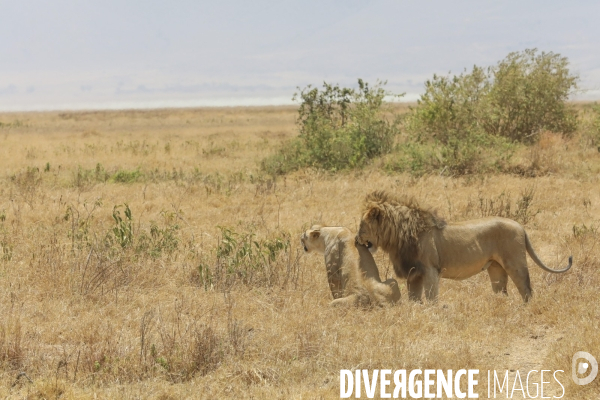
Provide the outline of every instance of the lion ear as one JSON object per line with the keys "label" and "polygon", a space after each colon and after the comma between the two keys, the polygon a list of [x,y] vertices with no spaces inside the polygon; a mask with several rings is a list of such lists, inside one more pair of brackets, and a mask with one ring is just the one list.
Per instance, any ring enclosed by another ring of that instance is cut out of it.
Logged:
{"label": "lion ear", "polygon": [[310,236],[312,239],[316,239],[320,237],[320,232],[318,231],[312,231],[311,233],[310,231]]}
{"label": "lion ear", "polygon": [[368,215],[369,218],[375,220],[379,219],[381,212],[380,208],[376,206],[374,206],[369,210]]}

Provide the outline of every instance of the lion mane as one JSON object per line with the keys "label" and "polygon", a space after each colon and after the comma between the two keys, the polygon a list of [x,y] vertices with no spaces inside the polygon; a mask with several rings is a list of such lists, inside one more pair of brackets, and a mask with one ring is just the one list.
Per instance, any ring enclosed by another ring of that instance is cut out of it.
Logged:
{"label": "lion mane", "polygon": [[[400,243],[402,258],[407,260],[416,256],[419,251],[419,238],[422,233],[427,232],[434,228],[441,229],[446,226],[445,220],[438,216],[436,212],[428,208],[422,208],[414,197],[402,196],[396,196],[384,191],[374,191],[366,196],[363,207],[363,215],[371,211],[371,217],[376,217],[379,223],[379,227],[377,231],[379,238],[379,244],[385,251],[396,250]],[[400,276],[405,276],[401,271],[395,271]]]}

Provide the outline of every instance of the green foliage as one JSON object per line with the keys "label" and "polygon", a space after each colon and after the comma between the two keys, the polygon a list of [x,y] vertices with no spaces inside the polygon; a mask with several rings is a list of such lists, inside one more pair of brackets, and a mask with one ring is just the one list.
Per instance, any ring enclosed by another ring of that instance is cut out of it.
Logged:
{"label": "green foliage", "polygon": [[426,92],[422,96],[408,120],[408,131],[423,137],[447,143],[451,138],[463,138],[474,133],[485,133],[523,142],[530,142],[543,130],[570,134],[576,129],[576,113],[565,104],[570,94],[576,89],[578,77],[569,73],[568,59],[557,54],[543,52],[538,54],[536,49],[529,49],[522,52],[513,52],[495,66],[486,70],[475,65],[471,73],[466,72],[452,78],[436,75],[425,83]]}
{"label": "green foliage", "polygon": [[257,239],[254,231],[238,232],[231,228],[219,227],[221,235],[218,245],[214,252],[214,263],[200,263],[197,276],[198,283],[205,287],[228,288],[237,283],[260,286],[272,286],[276,284],[285,285],[292,278],[291,274],[297,273],[297,262],[291,263],[290,254],[290,235],[282,233],[272,238]]}
{"label": "green foliage", "polygon": [[573,237],[577,239],[581,239],[586,237],[589,236],[596,238],[597,238],[599,233],[599,229],[592,223],[589,227],[585,224],[577,225],[573,225],[572,229],[573,233]]}
{"label": "green foliage", "polygon": [[139,181],[143,176],[139,168],[131,171],[125,170],[119,170],[110,177],[111,181],[118,183],[131,183]]}
{"label": "green foliage", "polygon": [[482,68],[474,66],[471,73],[464,73],[457,76],[449,77],[434,75],[432,80],[425,81],[425,92],[421,97],[416,108],[413,109],[405,124],[405,128],[418,141],[435,140],[445,145],[451,141],[465,139],[475,134],[481,134],[485,132],[483,127],[485,122],[486,114],[487,97],[490,89],[490,83],[487,75]]}
{"label": "green foliage", "polygon": [[594,113],[594,115],[593,126],[596,132],[600,133],[600,104],[599,106],[596,102],[593,107]]}
{"label": "green foliage", "polygon": [[[198,184],[205,187],[207,194],[222,193],[229,195],[233,193],[242,183],[248,180],[252,181],[252,174],[242,171],[232,172],[225,174],[219,172],[207,173],[201,172],[198,167],[187,171],[182,168],[162,169],[157,168],[144,170],[138,168],[131,170],[116,169],[111,171],[106,169],[102,164],[97,163],[95,168],[87,169],[80,166],[72,172],[71,179],[68,184],[72,187],[88,190],[95,185],[100,183],[113,184],[111,183],[130,184],[140,182],[163,182],[167,181],[184,182],[191,184]],[[261,176],[266,174],[262,173]]]}
{"label": "green foliage", "polygon": [[449,77],[436,75],[425,83],[425,92],[405,120],[404,127],[406,142],[399,147],[400,155],[387,165],[391,169],[422,173],[434,170],[446,170],[454,174],[462,174],[501,169],[507,164],[515,149],[515,143],[532,143],[543,130],[571,134],[577,127],[576,112],[567,106],[566,101],[576,87],[578,77],[569,72],[567,59],[555,53],[538,53],[535,48],[518,53],[511,53],[495,66],[486,69],[474,66],[471,72],[466,71],[457,76]]}
{"label": "green foliage", "polygon": [[388,160],[385,168],[390,171],[407,172],[417,176],[427,173],[439,172],[455,175],[462,175],[483,172],[502,171],[506,169],[517,147],[505,139],[480,133],[470,135],[463,138],[452,137],[445,143],[438,141],[425,141],[409,140],[398,145],[397,150]]}
{"label": "green foliage", "polygon": [[[80,213],[77,207],[71,205],[67,205],[63,220],[71,223],[71,226],[67,233],[68,238],[71,240],[72,252],[76,249],[80,250],[84,248],[88,248],[92,242],[92,236],[90,230],[94,213],[98,208],[102,206],[102,201],[100,197],[94,201],[93,205],[89,205],[86,201],[83,205],[86,213]],[[87,206],[91,206],[89,210]]]}
{"label": "green foliage", "polygon": [[113,173],[108,172],[101,163],[97,163],[95,168],[91,169],[85,169],[79,166],[73,177],[73,187],[84,188],[99,183],[113,182],[114,183],[132,183],[140,181],[144,176],[140,169],[138,168],[132,171],[120,169]]}
{"label": "green foliage", "polygon": [[[93,185],[97,183],[102,183],[106,182],[110,179],[110,175],[105,169],[101,163],[97,163],[95,169],[85,169],[80,166],[78,166],[77,170],[74,174],[73,179],[73,186],[81,189],[87,186]],[[47,165],[49,171],[49,162]]]}
{"label": "green foliage", "polygon": [[7,123],[1,122],[0,120],[0,129],[4,129],[17,128],[21,127],[26,126],[23,122],[19,120],[15,120],[15,121]]}
{"label": "green foliage", "polygon": [[254,232],[238,233],[232,229],[224,227],[219,227],[222,237],[222,239],[216,251],[217,258],[221,261],[228,274],[238,274],[242,278],[247,278],[249,274],[253,271],[262,269],[266,264],[273,262],[280,251],[286,250],[289,245],[289,239],[277,238],[273,240],[256,240]]}
{"label": "green foliage", "polygon": [[0,260],[6,261],[10,261],[12,259],[13,251],[13,247],[6,236],[4,238],[0,239]]}
{"label": "green foliage", "polygon": [[123,248],[127,247],[133,243],[133,220],[131,211],[128,204],[124,204],[124,213],[125,219],[122,218],[120,208],[123,206],[114,206],[112,215],[115,222],[115,225],[112,230],[113,235],[116,242],[118,244]]}
{"label": "green foliage", "polygon": [[162,357],[156,357],[155,360],[155,362],[167,371],[169,371],[170,367],[168,362],[166,358]]}
{"label": "green foliage", "polygon": [[491,106],[489,120],[486,127],[488,132],[522,142],[534,141],[543,129],[558,133],[569,134],[573,133],[577,127],[577,120],[575,110],[568,107],[566,102],[577,86],[578,76],[571,74],[568,68],[569,63],[567,58],[554,53],[537,52],[537,49],[528,49],[522,52],[513,52],[491,69],[493,76],[493,83],[489,96]]}
{"label": "green foliage", "polygon": [[294,95],[294,100],[300,100],[297,123],[299,128],[299,136],[285,145],[278,153],[262,161],[262,169],[271,174],[284,174],[293,170],[305,167],[311,167],[334,171],[362,167],[374,158],[390,152],[395,138],[398,132],[398,125],[396,121],[391,122],[387,120],[384,98],[387,94],[383,87],[385,83],[378,82],[373,88],[359,78],[358,89],[346,88],[324,82],[322,91],[309,85]]}
{"label": "green foliage", "polygon": [[177,219],[177,214],[172,212],[163,211],[160,213],[164,220],[164,224],[160,225],[155,221],[150,221],[150,232],[149,236],[146,232],[141,232],[137,241],[136,250],[138,252],[144,252],[148,254],[153,258],[157,258],[163,253],[171,254],[177,249],[179,242],[178,233],[180,226],[176,223]]}
{"label": "green foliage", "polygon": [[[133,216],[128,204],[113,207],[113,217],[115,224],[111,231],[112,234],[107,235],[107,243],[110,247],[113,243],[119,246],[123,249],[132,248],[136,254],[149,256],[152,258],[158,258],[162,253],[172,254],[177,249],[179,242],[178,234],[179,226],[176,222],[177,220],[177,213],[162,211],[161,214],[165,222],[161,225],[151,220],[149,232],[140,228],[134,230]],[[120,213],[123,206],[123,215]]]}
{"label": "green foliage", "polygon": [[585,147],[590,146],[596,148],[600,153],[600,105],[596,103],[592,104],[593,105],[586,106],[582,112],[581,133],[582,133],[581,138]]}
{"label": "green foliage", "polygon": [[[81,263],[74,284],[78,292],[88,295],[104,294],[108,290],[116,290],[121,286],[129,284],[135,272],[145,260],[155,260],[162,257],[172,256],[181,241],[177,221],[181,212],[161,212],[162,222],[150,221],[149,226],[136,221],[132,210],[128,204],[117,205],[112,208],[112,225],[106,228],[103,223],[95,222],[94,214],[102,205],[101,199],[97,199],[93,204],[83,203],[83,209],[73,204],[68,204],[62,219],[69,224],[66,233],[71,242],[71,252]],[[0,236],[0,250],[5,247]]]}

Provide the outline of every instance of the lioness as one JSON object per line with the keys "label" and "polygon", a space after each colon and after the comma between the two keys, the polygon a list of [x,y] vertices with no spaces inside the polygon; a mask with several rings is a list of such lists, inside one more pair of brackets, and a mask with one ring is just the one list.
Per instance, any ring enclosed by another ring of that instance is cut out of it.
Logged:
{"label": "lioness", "polygon": [[356,244],[355,237],[346,227],[331,227],[315,225],[301,235],[301,242],[306,253],[313,251],[324,254],[328,280],[333,297],[332,306],[345,305],[362,305],[375,304],[380,305],[394,303],[400,299],[400,293],[397,281],[391,278],[381,283],[378,269],[372,255],[365,246]]}
{"label": "lioness", "polygon": [[451,224],[447,224],[433,213],[422,208],[412,199],[399,198],[382,191],[376,191],[366,196],[356,242],[366,245],[373,252],[379,247],[388,253],[397,276],[406,278],[410,300],[420,300],[424,288],[427,299],[436,299],[438,294],[439,278],[462,280],[470,277],[482,271],[487,270],[491,280],[493,291],[507,293],[508,275],[513,280],[525,302],[531,298],[532,292],[526,258],[526,253],[545,271],[553,273],[563,273],[570,269],[572,264],[572,255],[567,267],[560,270],[554,270],[545,266],[535,254],[524,228],[518,222],[505,218],[491,217]]}

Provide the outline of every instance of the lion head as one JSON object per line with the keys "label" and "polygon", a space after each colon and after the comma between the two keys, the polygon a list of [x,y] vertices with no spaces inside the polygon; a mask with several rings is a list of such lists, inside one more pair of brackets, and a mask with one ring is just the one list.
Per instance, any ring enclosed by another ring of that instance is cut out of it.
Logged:
{"label": "lion head", "polygon": [[384,191],[374,191],[366,196],[362,211],[362,215],[356,240],[360,244],[366,245],[374,253],[379,246],[388,252],[400,249],[404,252],[417,252],[418,238],[420,234],[434,228],[441,228],[445,226],[445,222],[430,210],[421,208],[413,198],[397,197]]}
{"label": "lion head", "polygon": [[308,253],[312,251],[316,251],[322,254],[325,250],[324,240],[319,240],[320,236],[321,225],[314,225],[309,229],[302,234],[300,239],[305,252]]}

